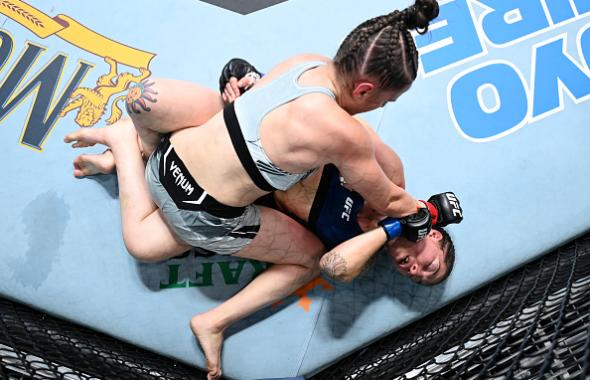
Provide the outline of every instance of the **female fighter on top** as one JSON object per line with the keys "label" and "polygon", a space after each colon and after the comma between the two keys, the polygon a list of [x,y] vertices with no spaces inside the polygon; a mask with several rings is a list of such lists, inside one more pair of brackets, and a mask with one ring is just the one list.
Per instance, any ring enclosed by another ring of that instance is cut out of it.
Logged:
{"label": "female fighter on top", "polygon": [[[386,217],[367,206],[361,196],[347,187],[344,183],[337,168],[330,163],[286,191],[276,191],[260,199],[255,203],[277,209],[300,221],[322,241],[326,249],[332,250],[324,255],[320,263],[322,271],[336,280],[350,281],[360,274],[366,263],[385,241],[386,234],[388,222],[382,222],[384,230],[381,235],[362,245],[347,243],[332,251],[338,245],[376,227]],[[452,223],[459,223],[462,219],[462,210],[454,193],[444,193],[432,197],[428,201],[436,206],[437,221],[433,221],[433,231],[419,243],[413,242],[414,238],[403,234],[411,230],[400,228],[401,239],[390,239],[387,245],[390,256],[394,259],[396,268],[403,274],[424,285],[435,285],[450,275],[454,262],[454,244],[443,226]],[[223,67],[220,77],[220,92],[225,103],[232,103],[261,77],[261,73],[250,63],[240,58],[234,58]],[[363,120],[359,120],[373,137],[377,160],[387,177],[399,187],[406,188],[402,162],[396,153],[379,139],[375,133]],[[106,174],[115,171],[115,161],[111,151],[107,150],[101,154],[81,154],[74,162],[74,174],[79,177],[101,173]],[[151,155],[138,140],[143,157]]]}
{"label": "female fighter on top", "polygon": [[[387,219],[364,203],[364,199],[345,184],[337,168],[329,163],[286,191],[277,191],[258,200],[257,203],[276,208],[297,219],[318,236],[329,252],[322,256],[320,267],[325,274],[339,281],[351,281],[358,276],[375,253],[387,242],[387,250],[399,272],[424,285],[435,285],[445,280],[451,273],[454,263],[455,254],[453,240],[443,227],[452,223],[460,223],[464,217],[459,201],[453,193],[449,192],[432,196],[427,203],[434,205],[433,230],[423,239],[418,242],[413,229],[407,227],[407,217],[400,221]],[[254,84],[262,75],[252,64],[240,58],[234,58],[225,65],[220,76],[220,90],[224,102],[229,103],[234,101]],[[358,119],[374,140],[376,159],[388,178],[399,187],[405,188],[405,177],[402,163],[398,155],[379,139],[378,135],[363,120]],[[105,173],[114,170],[114,159],[110,156]],[[384,228],[373,231],[379,225]]]}
{"label": "female fighter on top", "polygon": [[[333,61],[318,55],[300,55],[278,65],[256,84],[251,91],[214,116],[202,111],[220,100],[218,96],[207,97],[202,90],[203,101],[195,104],[181,103],[186,91],[192,92],[194,87],[173,82],[159,81],[152,87],[159,97],[151,112],[132,113],[131,117],[137,129],[121,128],[83,129],[67,137],[66,142],[76,141],[75,147],[100,143],[110,147],[117,165],[124,242],[132,255],[143,260],[163,260],[185,251],[191,246],[201,247],[214,252],[274,263],[240,292],[219,306],[191,319],[191,327],[205,354],[210,379],[221,376],[220,356],[224,330],[235,321],[290,294],[318,274],[323,245],[311,232],[281,212],[251,203],[268,192],[287,189],[324,164],[333,163],[347,182],[375,209],[382,214],[398,218],[424,212],[425,204],[416,200],[386,177],[376,160],[372,138],[364,127],[350,115],[374,109],[394,100],[409,89],[417,74],[418,55],[409,29],[426,31],[430,21],[438,15],[438,5],[435,0],[418,0],[412,7],[363,22],[346,37]],[[168,133],[148,160],[143,179],[143,162],[136,144],[128,144],[129,137],[136,138],[136,133],[146,142],[156,145],[160,141],[159,133]]]}

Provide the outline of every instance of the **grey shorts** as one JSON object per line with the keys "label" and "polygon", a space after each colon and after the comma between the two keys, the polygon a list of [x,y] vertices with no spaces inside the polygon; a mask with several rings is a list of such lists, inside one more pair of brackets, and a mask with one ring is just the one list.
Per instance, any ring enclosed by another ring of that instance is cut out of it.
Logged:
{"label": "grey shorts", "polygon": [[173,230],[186,244],[222,255],[231,255],[241,250],[250,243],[257,233],[260,227],[260,210],[254,205],[238,208],[222,205],[204,191],[196,182],[175,152],[167,138],[163,138],[162,143],[150,157],[147,163],[145,174],[146,180],[153,200],[161,210]]}

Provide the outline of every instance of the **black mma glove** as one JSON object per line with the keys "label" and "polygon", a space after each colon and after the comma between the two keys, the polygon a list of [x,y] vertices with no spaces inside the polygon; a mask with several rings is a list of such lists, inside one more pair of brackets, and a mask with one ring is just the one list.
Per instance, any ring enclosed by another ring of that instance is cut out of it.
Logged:
{"label": "black mma glove", "polygon": [[427,236],[431,229],[432,225],[432,221],[430,213],[427,208],[419,208],[417,213],[399,219],[393,218],[386,218],[378,223],[385,231],[387,236],[388,241],[400,236],[402,236],[408,240],[414,242],[421,240]]}
{"label": "black mma glove", "polygon": [[433,225],[435,225],[443,227],[449,225],[447,224],[460,223],[463,219],[463,213],[459,201],[453,192],[446,192],[444,193],[434,195],[429,198],[428,202],[424,202],[427,206],[433,216]]}
{"label": "black mma glove", "polygon": [[432,226],[432,221],[431,214],[427,208],[419,208],[416,214],[413,214],[400,219],[401,227],[401,236],[412,242],[416,242],[425,238],[431,230]]}
{"label": "black mma glove", "polygon": [[[248,62],[242,59],[238,58],[232,58],[223,68],[219,79],[220,91],[222,94],[224,90],[231,77],[235,77],[238,81],[239,80],[247,76],[251,76],[254,78],[254,82],[261,78],[261,73],[252,65]],[[241,94],[249,88],[240,89],[240,94]]]}

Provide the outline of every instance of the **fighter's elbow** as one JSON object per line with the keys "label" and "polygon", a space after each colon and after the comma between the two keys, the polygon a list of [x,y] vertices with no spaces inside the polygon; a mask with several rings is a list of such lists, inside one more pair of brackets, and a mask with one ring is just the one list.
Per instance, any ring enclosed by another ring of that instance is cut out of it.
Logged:
{"label": "fighter's elbow", "polygon": [[353,275],[348,274],[350,275],[341,276],[337,281],[341,282],[342,283],[350,283],[357,277]]}
{"label": "fighter's elbow", "polygon": [[356,277],[356,273],[348,268],[348,264],[346,260],[339,252],[332,250],[324,255],[320,260],[320,268],[323,273],[329,277],[335,280],[340,282],[347,283],[351,282]]}
{"label": "fighter's elbow", "polygon": [[346,266],[346,262],[342,255],[334,250],[332,250],[325,254],[324,254],[320,260],[320,270],[325,274],[331,278],[340,281],[347,277],[346,274],[347,270]]}

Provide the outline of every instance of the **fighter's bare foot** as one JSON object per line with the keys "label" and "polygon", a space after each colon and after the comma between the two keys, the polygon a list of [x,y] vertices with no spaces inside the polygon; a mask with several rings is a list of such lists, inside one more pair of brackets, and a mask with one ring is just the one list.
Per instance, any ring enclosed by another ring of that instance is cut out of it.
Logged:
{"label": "fighter's bare foot", "polygon": [[76,131],[68,134],[64,138],[64,143],[73,143],[71,147],[77,148],[81,148],[93,146],[98,143],[106,145],[105,140],[105,132],[106,128],[81,128]]}
{"label": "fighter's bare foot", "polygon": [[136,139],[137,133],[131,119],[122,119],[118,122],[103,128],[81,128],[74,132],[70,133],[64,137],[64,142],[69,143],[73,143],[71,147],[78,148],[94,146],[96,144],[101,144],[112,148],[116,144],[129,144],[130,139]]}
{"label": "fighter's bare foot", "polygon": [[77,157],[74,161],[74,176],[79,177],[89,176],[99,174],[108,174],[114,171],[115,167],[115,161],[111,150],[108,149],[101,154],[84,154]]}
{"label": "fighter's bare foot", "polygon": [[190,326],[204,353],[207,363],[208,372],[207,379],[210,380],[217,380],[221,378],[221,352],[223,341],[223,330],[216,329],[203,313],[193,317],[190,322]]}

